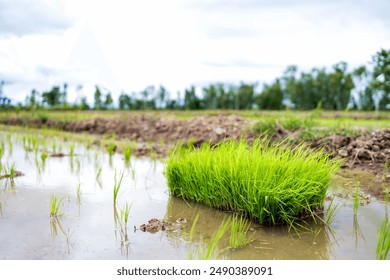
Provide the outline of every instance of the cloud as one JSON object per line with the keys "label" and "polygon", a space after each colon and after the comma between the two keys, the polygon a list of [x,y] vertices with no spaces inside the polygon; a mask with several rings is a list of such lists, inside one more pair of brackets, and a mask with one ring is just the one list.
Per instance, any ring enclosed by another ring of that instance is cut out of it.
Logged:
{"label": "cloud", "polygon": [[74,20],[67,11],[66,7],[58,1],[41,0],[37,1],[23,0],[2,0],[0,3],[0,37],[9,36],[21,36],[35,34],[39,34],[56,33],[67,29],[72,26]]}

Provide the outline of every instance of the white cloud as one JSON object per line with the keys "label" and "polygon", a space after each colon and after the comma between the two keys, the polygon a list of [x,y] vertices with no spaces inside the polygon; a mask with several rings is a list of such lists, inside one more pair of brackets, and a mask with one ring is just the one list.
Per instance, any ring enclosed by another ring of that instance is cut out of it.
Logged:
{"label": "white cloud", "polygon": [[22,36],[30,34],[35,34],[50,33],[62,31],[72,26],[73,21],[68,12],[65,5],[59,1],[39,0],[40,1],[18,0],[2,0],[0,3],[0,36]]}
{"label": "white cloud", "polygon": [[232,82],[247,81],[270,81],[283,72],[288,64],[297,64],[300,70],[308,70],[313,67],[331,66],[343,59],[353,66],[366,63],[377,50],[390,45],[389,18],[386,11],[390,10],[390,1],[346,0],[316,1],[303,0],[297,1],[280,0],[270,1],[245,0],[185,1],[176,0],[112,1],[26,1],[0,1],[0,78],[6,81],[5,93],[14,95],[20,101],[33,87],[41,91],[50,89],[52,85],[67,82],[73,90],[80,84],[84,85],[84,93],[92,96],[93,84],[100,84],[112,91],[115,99],[122,89],[128,92],[141,90],[151,84],[164,84],[173,94],[192,84],[202,85],[210,81]]}

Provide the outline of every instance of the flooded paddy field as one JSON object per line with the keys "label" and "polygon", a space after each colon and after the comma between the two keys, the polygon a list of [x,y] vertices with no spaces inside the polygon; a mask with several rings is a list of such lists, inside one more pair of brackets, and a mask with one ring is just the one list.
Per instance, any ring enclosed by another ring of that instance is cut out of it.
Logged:
{"label": "flooded paddy field", "polygon": [[[378,240],[378,231],[389,212],[384,196],[372,195],[387,187],[368,178],[366,173],[340,172],[331,184],[325,204],[324,217],[329,217],[329,225],[312,221],[305,221],[299,229],[290,229],[286,226],[263,226],[252,221],[248,234],[251,242],[242,248],[234,249],[229,248],[229,230],[220,238],[215,247],[211,244],[214,235],[223,221],[231,218],[232,214],[170,196],[164,174],[164,161],[147,158],[133,158],[125,160],[124,155],[92,148],[88,143],[75,143],[58,138],[40,135],[38,131],[31,133],[0,131],[0,153],[1,157],[0,182],[0,259],[203,259],[207,258],[232,259],[375,259]],[[212,254],[206,254],[212,248]]]}

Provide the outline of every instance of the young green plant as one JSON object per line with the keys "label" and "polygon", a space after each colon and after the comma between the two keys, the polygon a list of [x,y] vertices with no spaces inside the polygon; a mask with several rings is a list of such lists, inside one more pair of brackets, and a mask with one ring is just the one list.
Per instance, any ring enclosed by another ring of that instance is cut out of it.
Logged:
{"label": "young green plant", "polygon": [[61,202],[62,202],[64,198],[61,198],[59,201],[55,195],[51,195],[50,200],[50,216],[52,217],[56,217],[62,215],[62,213],[60,211]]}
{"label": "young green plant", "polygon": [[115,169],[114,180],[113,197],[113,205],[116,206],[117,202],[118,195],[122,182],[124,174],[123,170],[119,175],[119,179],[117,176],[117,172]]}
{"label": "young green plant", "polygon": [[231,248],[235,249],[239,248],[244,247],[254,240],[251,238],[253,238],[254,232],[248,237],[248,231],[250,230],[251,222],[241,216],[236,215],[235,214],[231,220],[231,232],[229,242]]}
{"label": "young green plant", "polygon": [[219,144],[215,147],[205,143],[200,149],[188,150],[180,146],[171,154],[166,163],[165,173],[169,189],[172,195],[202,203],[215,208],[240,212],[251,219],[257,220],[259,223],[273,225],[286,223],[291,225],[305,213],[313,213],[322,208],[331,178],[338,168],[339,164],[321,151],[313,151],[300,144],[294,148],[281,144],[271,144],[264,140],[257,140],[250,146],[244,141],[237,142],[229,141]]}

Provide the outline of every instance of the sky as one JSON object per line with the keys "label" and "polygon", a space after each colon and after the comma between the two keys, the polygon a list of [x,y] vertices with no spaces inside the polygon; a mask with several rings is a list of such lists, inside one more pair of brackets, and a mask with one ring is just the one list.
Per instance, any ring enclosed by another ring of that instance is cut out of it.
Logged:
{"label": "sky", "polygon": [[150,85],[164,85],[172,96],[193,84],[199,88],[212,82],[235,83],[246,82],[269,83],[282,74],[288,65],[297,65],[299,71],[308,71],[314,67],[330,67],[340,61],[346,61],[350,68],[368,64],[374,54],[382,48],[388,49],[390,45],[390,1],[386,0],[215,0],[127,0],[90,1],[84,0],[0,0],[0,81],[4,81],[3,93],[15,102],[23,101],[33,88],[40,92],[49,90],[54,86],[68,85],[68,101],[73,102],[84,95],[92,103],[95,84],[106,92],[110,91],[115,101],[121,92],[138,92]]}

